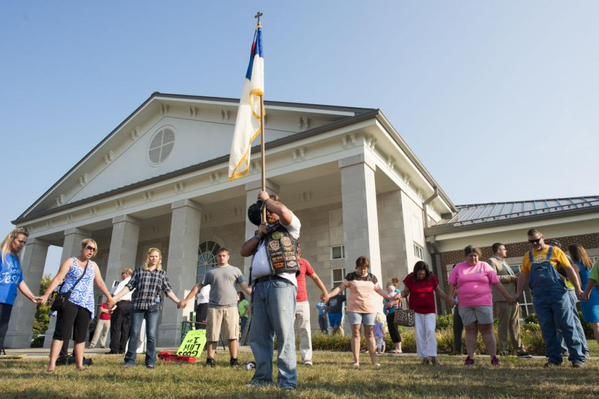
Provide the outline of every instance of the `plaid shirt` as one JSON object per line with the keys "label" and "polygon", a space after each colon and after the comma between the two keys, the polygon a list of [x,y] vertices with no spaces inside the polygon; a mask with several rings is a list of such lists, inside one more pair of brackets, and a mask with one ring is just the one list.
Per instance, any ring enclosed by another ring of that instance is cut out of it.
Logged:
{"label": "plaid shirt", "polygon": [[167,293],[172,290],[171,286],[165,271],[163,270],[156,270],[152,271],[141,269],[137,269],[129,282],[126,286],[130,290],[136,289],[133,293],[132,300],[134,310],[147,310],[154,305],[161,305],[162,301],[162,292]]}

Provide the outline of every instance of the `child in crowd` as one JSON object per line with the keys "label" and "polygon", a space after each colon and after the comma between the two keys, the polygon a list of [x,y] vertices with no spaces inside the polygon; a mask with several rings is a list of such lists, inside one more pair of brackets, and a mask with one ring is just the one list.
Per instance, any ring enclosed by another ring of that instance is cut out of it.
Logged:
{"label": "child in crowd", "polygon": [[385,336],[385,317],[382,313],[377,313],[375,320],[374,332],[376,343],[376,355],[380,355],[384,354],[386,349]]}

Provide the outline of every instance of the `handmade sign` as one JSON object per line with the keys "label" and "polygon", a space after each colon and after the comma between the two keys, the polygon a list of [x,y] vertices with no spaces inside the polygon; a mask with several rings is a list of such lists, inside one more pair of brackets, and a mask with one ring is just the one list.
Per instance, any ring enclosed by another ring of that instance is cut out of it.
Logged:
{"label": "handmade sign", "polygon": [[177,355],[182,356],[187,356],[196,358],[200,358],[203,352],[206,341],[206,330],[190,330],[186,335],[182,343],[178,349]]}

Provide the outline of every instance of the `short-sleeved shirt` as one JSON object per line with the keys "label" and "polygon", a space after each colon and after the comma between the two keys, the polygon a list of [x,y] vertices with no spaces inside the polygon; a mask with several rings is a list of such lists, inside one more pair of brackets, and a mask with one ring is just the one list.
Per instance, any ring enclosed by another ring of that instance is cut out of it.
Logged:
{"label": "short-sleeved shirt", "polygon": [[[99,319],[102,320],[111,320],[111,315],[109,312],[103,312],[101,311],[99,314]],[[107,311],[108,309],[108,305],[105,303],[104,303],[100,306],[101,308],[101,310],[105,310]]]}
{"label": "short-sleeved shirt", "polygon": [[198,305],[201,304],[208,304],[210,299],[210,295],[211,287],[210,285],[204,285],[200,290],[196,297]]}
{"label": "short-sleeved shirt", "polygon": [[414,273],[410,273],[404,280],[404,285],[409,289],[409,303],[410,309],[414,310],[415,313],[424,314],[436,313],[435,298],[435,291],[439,283],[437,278],[433,273],[428,278],[420,280],[415,277]]}
{"label": "short-sleeved shirt", "polygon": [[297,295],[297,302],[303,302],[308,301],[308,296],[306,280],[306,276],[312,277],[315,273],[315,272],[310,263],[304,258],[300,258],[299,264],[300,268],[300,272],[297,278],[297,284],[298,288]]}
{"label": "short-sleeved shirt", "polygon": [[240,317],[249,317],[248,312],[250,304],[248,300],[247,299],[243,299],[237,304]]}
{"label": "short-sleeved shirt", "polygon": [[369,273],[365,276],[359,276],[355,271],[346,275],[345,279],[348,284],[348,288],[351,294],[348,301],[348,311],[358,313],[377,313],[382,303],[378,294],[375,289],[380,287],[378,284],[378,279],[373,274]]}
{"label": "short-sleeved shirt", "polygon": [[452,271],[449,278],[449,284],[457,287],[458,299],[460,307],[470,307],[493,306],[492,295],[492,286],[499,283],[499,279],[495,271],[490,265],[485,262],[479,262],[473,266],[468,263],[464,262],[456,265]]}
{"label": "short-sleeved shirt", "polygon": [[589,279],[594,281],[596,286],[598,283],[599,285],[599,261],[597,262],[596,262],[591,270],[589,277]]}
{"label": "short-sleeved shirt", "polygon": [[162,294],[172,291],[172,289],[166,273],[164,270],[153,270],[137,269],[129,282],[126,286],[131,290],[135,289],[132,298],[132,302],[134,310],[147,310],[156,305],[161,305],[163,300]]}
{"label": "short-sleeved shirt", "polygon": [[[252,280],[271,275],[271,268],[266,250],[266,240],[262,240],[253,258],[252,265]],[[286,228],[291,237],[297,240],[300,236],[301,222],[294,214],[289,225],[281,224],[282,226]],[[295,273],[281,273],[276,275],[287,280],[297,286],[297,281]]]}
{"label": "short-sleeved shirt", "polygon": [[210,285],[211,287],[209,297],[209,307],[231,307],[237,305],[238,299],[236,284],[241,284],[245,282],[243,274],[239,268],[229,265],[225,265],[221,266],[218,266],[208,271],[204,278],[202,285]]}
{"label": "short-sleeved shirt", "polygon": [[[565,268],[571,267],[571,263],[565,253],[558,247],[554,246],[553,249],[553,255],[550,261],[553,267],[557,270],[559,265]],[[533,249],[533,257],[536,262],[542,262],[546,260],[550,246],[546,245],[542,250],[538,251]],[[528,251],[523,257],[521,271],[526,273],[530,273],[531,269],[531,263],[529,255],[530,251]]]}
{"label": "short-sleeved shirt", "polygon": [[5,256],[0,254],[0,303],[4,304],[13,305],[16,299],[18,287],[23,280],[23,275],[19,259],[15,254],[10,253]]}
{"label": "short-sleeved shirt", "polygon": [[327,309],[329,313],[342,313],[343,308],[343,304],[346,300],[346,296],[344,294],[340,294],[336,296],[329,299],[328,305]]}

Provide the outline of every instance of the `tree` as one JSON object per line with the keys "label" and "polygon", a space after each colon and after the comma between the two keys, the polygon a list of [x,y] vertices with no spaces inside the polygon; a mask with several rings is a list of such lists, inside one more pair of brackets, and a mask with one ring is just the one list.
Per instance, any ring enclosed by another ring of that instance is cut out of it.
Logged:
{"label": "tree", "polygon": [[[32,333],[34,338],[45,333],[48,327],[50,319],[50,304],[46,303],[45,305],[38,305],[33,325]],[[40,284],[40,288],[39,295],[42,295],[46,290],[50,284],[52,280],[52,275],[47,275],[42,278]]]}

